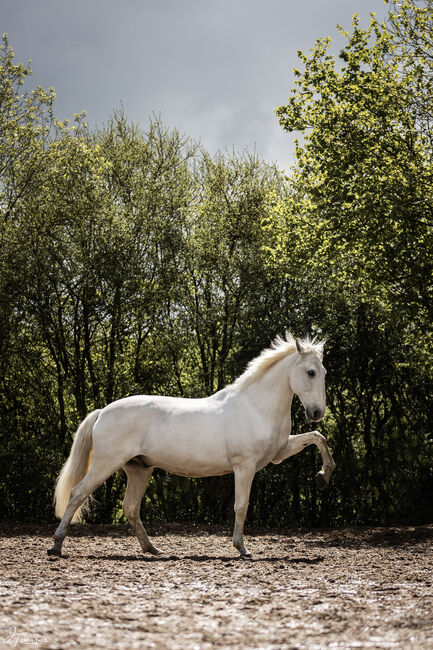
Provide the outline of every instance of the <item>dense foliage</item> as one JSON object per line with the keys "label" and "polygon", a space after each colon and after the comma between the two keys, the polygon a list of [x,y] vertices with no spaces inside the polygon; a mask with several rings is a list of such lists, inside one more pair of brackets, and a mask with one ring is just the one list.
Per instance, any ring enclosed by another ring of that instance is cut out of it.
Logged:
{"label": "dense foliage", "polygon": [[[276,109],[283,129],[302,133],[290,179],[248,152],[212,155],[154,118],[145,133],[117,112],[102,130],[89,131],[83,115],[75,115],[73,125],[55,119],[53,90],[22,92],[31,69],[14,62],[13,52],[5,37],[0,62],[0,436],[1,451],[0,517],[11,519],[51,519],[54,481],[70,447],[73,433],[86,412],[127,394],[148,393],[199,396],[210,394],[240,375],[249,360],[286,328],[301,336],[308,332],[327,336],[328,410],[320,430],[326,434],[338,465],[328,493],[319,493],[312,480],[320,458],[312,448],[282,464],[261,470],[253,485],[248,522],[263,525],[423,522],[432,517],[433,460],[431,391],[432,311],[432,28],[433,2],[391,4],[387,24],[372,21],[364,31],[356,17],[338,61],[328,53],[329,39],[319,40],[309,56],[299,53],[303,66],[287,105]],[[143,519],[230,522],[233,508],[233,478],[184,479],[156,471],[143,502]],[[119,472],[99,490],[88,518],[99,521],[119,521],[125,480]],[[294,434],[307,430],[297,402],[294,406]]]}

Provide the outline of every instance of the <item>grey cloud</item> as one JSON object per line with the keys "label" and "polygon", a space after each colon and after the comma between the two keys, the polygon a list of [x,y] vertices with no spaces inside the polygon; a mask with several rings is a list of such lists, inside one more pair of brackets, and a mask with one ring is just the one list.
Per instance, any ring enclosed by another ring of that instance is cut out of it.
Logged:
{"label": "grey cloud", "polygon": [[64,118],[86,108],[90,124],[103,124],[122,101],[128,118],[145,126],[151,112],[160,113],[167,124],[202,142],[210,150],[249,147],[283,167],[292,159],[293,139],[277,125],[274,109],[288,98],[291,80],[291,70],[298,65],[297,49],[308,50],[318,37],[331,35],[338,49],[337,22],[349,27],[351,14],[360,12],[363,24],[367,24],[370,10],[383,17],[386,11],[381,0],[306,0],[299,2],[284,0],[164,0],[157,2],[146,0],[67,0],[21,0],[3,2],[0,11],[2,30],[8,32],[18,60],[32,59],[33,83],[57,88],[57,116]]}

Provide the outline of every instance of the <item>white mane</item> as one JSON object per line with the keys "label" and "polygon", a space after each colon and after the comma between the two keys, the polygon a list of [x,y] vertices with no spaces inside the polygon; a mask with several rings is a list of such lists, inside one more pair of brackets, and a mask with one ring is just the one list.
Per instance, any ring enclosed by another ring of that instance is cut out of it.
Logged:
{"label": "white mane", "polygon": [[[274,340],[269,348],[263,350],[260,355],[249,362],[246,369],[242,375],[237,378],[233,384],[234,388],[239,391],[249,386],[249,385],[263,376],[269,368],[282,359],[297,351],[296,340],[290,332],[286,332],[285,338],[278,336]],[[317,342],[315,338],[308,338],[299,341],[305,353],[315,353],[322,359],[324,342]]]}

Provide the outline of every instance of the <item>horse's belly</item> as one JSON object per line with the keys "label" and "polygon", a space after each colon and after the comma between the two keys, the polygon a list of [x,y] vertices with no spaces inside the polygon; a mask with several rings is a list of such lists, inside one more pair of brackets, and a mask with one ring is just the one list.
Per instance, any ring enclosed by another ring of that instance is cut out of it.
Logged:
{"label": "horse's belly", "polygon": [[191,478],[200,478],[214,476],[219,476],[231,473],[233,472],[232,468],[228,468],[222,469],[222,466],[206,465],[208,466],[203,465],[195,469],[190,466],[187,468],[182,466],[166,465],[160,463],[156,465],[160,469],[179,476]]}
{"label": "horse's belly", "polygon": [[222,444],[215,440],[195,439],[194,435],[190,438],[185,435],[178,435],[174,432],[170,437],[169,433],[156,436],[150,436],[143,442],[144,452],[149,463],[168,472],[182,476],[193,477],[215,476],[230,473],[232,469]]}

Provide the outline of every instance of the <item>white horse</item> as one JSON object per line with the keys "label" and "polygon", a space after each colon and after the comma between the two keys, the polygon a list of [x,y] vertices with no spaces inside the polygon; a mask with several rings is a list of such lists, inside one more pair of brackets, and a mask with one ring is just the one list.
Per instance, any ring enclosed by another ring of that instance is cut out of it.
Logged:
{"label": "white horse", "polygon": [[78,520],[81,507],[94,490],[119,468],[123,468],[128,478],[123,508],[144,552],[159,553],[148,538],[140,518],[140,504],[153,469],[157,467],[180,476],[203,477],[235,473],[235,520],[233,544],[242,556],[248,555],[243,542],[243,529],[248,507],[250,489],[255,473],[271,462],[277,464],[312,444],[318,445],[324,465],[315,478],[320,489],[326,487],[335,465],[324,437],[318,431],[291,436],[291,404],[294,393],[300,398],[309,421],[318,422],[325,414],[325,370],[322,364],[323,343],[309,340],[299,342],[286,332],[286,339],[278,337],[270,347],[249,363],[245,372],[231,385],[207,398],[191,399],[157,396],[133,396],[121,399],[89,414],[78,428],[69,457],[60,473],[55,492],[56,515],[63,518],[55,533],[53,547],[47,552],[51,555],[61,555],[61,547],[70,523]]}

